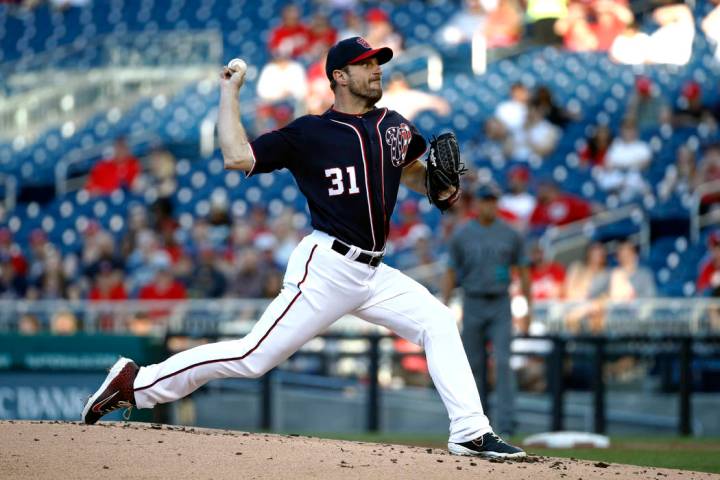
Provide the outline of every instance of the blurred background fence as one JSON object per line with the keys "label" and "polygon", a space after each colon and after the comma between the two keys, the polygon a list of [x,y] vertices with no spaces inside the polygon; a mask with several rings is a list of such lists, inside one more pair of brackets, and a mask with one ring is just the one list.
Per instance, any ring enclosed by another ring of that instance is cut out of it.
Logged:
{"label": "blurred background fence", "polygon": [[[720,431],[715,408],[720,382],[720,303],[713,300],[657,299],[605,305],[606,327],[591,334],[568,330],[566,318],[580,303],[540,302],[533,310],[535,334],[514,339],[512,363],[521,388],[517,399],[519,428],[525,432],[574,428],[602,433],[659,432],[716,436]],[[132,417],[201,425],[288,431],[381,431],[420,432],[444,427],[445,413],[425,369],[412,367],[412,363],[424,365],[421,349],[398,349],[398,338],[383,329],[349,316],[343,318],[262,379],[215,381],[180,403]],[[268,301],[215,299],[178,302],[150,301],[93,303],[58,301],[0,302],[0,418],[76,418],[83,398],[119,354],[131,356],[141,363],[154,363],[169,354],[207,342],[240,337],[248,333]],[[483,370],[480,387],[492,418],[492,378]]]}

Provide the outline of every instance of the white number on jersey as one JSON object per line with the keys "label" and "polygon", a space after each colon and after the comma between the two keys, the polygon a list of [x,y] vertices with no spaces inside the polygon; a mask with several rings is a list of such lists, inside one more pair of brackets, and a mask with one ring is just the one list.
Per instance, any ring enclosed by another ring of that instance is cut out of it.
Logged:
{"label": "white number on jersey", "polygon": [[[346,190],[343,181],[342,169],[338,168],[325,169],[325,177],[331,179],[331,188],[328,189],[329,196],[334,196],[343,194]],[[346,171],[348,175],[349,185],[348,194],[356,194],[360,191],[357,185],[357,183],[355,167],[351,166],[346,168]]]}

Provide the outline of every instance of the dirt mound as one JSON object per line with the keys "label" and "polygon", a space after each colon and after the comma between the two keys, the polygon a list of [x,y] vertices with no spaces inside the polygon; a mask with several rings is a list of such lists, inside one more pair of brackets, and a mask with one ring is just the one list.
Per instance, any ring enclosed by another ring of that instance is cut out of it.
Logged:
{"label": "dirt mound", "polygon": [[719,475],[533,456],[522,462],[504,462],[452,456],[443,450],[395,445],[340,441],[301,436],[261,434],[137,423],[101,423],[95,426],[88,426],[77,423],[0,421],[0,470],[4,479],[108,478],[139,479],[167,478],[228,479],[378,479],[482,478],[523,479],[641,479],[717,479]]}

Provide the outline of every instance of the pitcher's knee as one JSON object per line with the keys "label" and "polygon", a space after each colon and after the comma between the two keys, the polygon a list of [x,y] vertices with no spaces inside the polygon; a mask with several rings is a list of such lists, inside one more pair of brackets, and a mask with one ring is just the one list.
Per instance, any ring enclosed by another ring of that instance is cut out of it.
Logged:
{"label": "pitcher's knee", "polygon": [[422,322],[423,336],[428,336],[432,337],[441,336],[459,336],[459,331],[451,310],[443,305],[440,305],[444,308],[437,308],[432,311],[430,315],[426,315]]}

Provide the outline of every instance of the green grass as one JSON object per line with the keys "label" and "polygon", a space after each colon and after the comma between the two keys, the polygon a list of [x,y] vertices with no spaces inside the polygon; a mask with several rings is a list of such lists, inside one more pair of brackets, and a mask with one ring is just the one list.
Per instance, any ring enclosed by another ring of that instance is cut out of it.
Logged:
{"label": "green grass", "polygon": [[[654,467],[690,470],[714,473],[720,473],[720,438],[682,438],[662,437],[611,437],[611,446],[607,449],[549,449],[527,448],[529,453],[546,456],[571,458]],[[355,441],[400,444],[438,448],[446,448],[447,437],[438,435],[422,436],[407,434],[355,434],[311,433],[312,436]],[[515,444],[522,443],[522,436],[508,439]]]}

